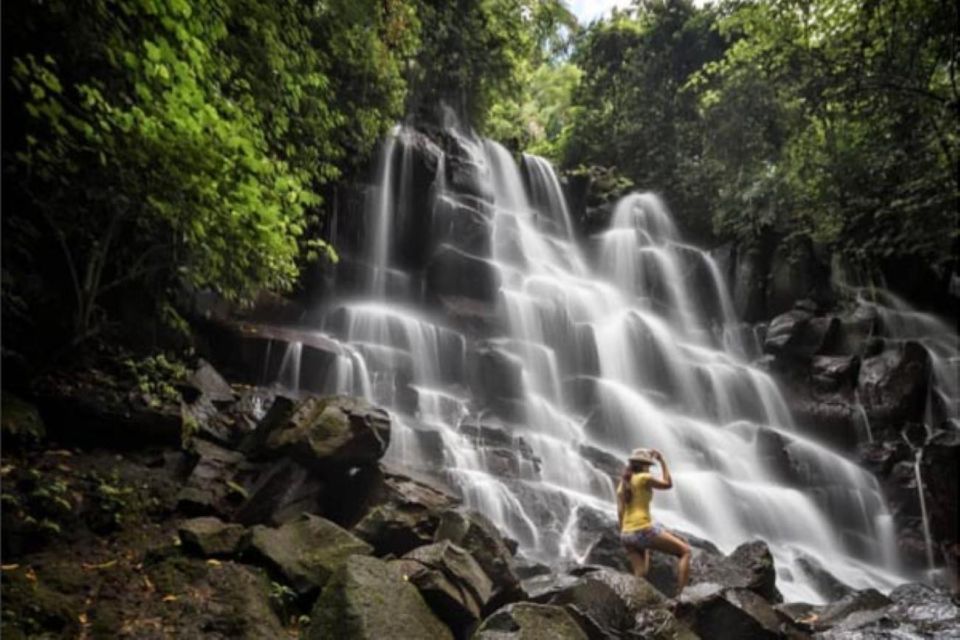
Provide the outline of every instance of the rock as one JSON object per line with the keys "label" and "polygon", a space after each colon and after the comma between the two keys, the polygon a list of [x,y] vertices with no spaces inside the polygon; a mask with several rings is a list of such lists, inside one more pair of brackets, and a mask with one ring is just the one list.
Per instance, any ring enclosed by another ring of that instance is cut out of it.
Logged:
{"label": "rock", "polygon": [[494,345],[489,343],[476,349],[471,355],[470,362],[471,377],[472,383],[471,388],[475,389],[480,397],[481,402],[489,403],[504,399],[517,399],[522,397],[523,391],[523,364],[518,357]]}
{"label": "rock", "polygon": [[948,546],[954,544],[960,539],[958,507],[960,500],[960,432],[956,430],[938,432],[933,436],[925,447],[921,465],[921,469],[927,500],[931,532],[935,539]]}
{"label": "rock", "polygon": [[838,352],[866,356],[868,352],[867,346],[871,339],[875,338],[879,331],[879,316],[875,306],[859,304],[852,311],[839,316],[840,328],[838,342]]}
{"label": "rock", "polygon": [[447,171],[447,180],[450,190],[463,195],[473,196],[481,200],[492,202],[493,198],[488,177],[488,168],[471,160],[471,151],[461,147],[452,153],[448,153],[445,164]]}
{"label": "rock", "polygon": [[459,635],[470,625],[479,621],[482,612],[493,594],[493,584],[479,565],[468,552],[447,541],[416,548],[395,563],[406,579],[417,587],[424,599],[438,617]]}
{"label": "rock", "polygon": [[262,442],[261,455],[268,458],[288,457],[322,476],[334,476],[344,473],[352,467],[375,464],[384,454],[389,443],[390,421],[387,413],[358,398],[339,396],[324,397],[310,396],[292,404],[278,399],[244,447],[245,451],[256,451],[252,443]]}
{"label": "rock", "polygon": [[[237,638],[247,640],[284,637],[285,631],[270,605],[271,582],[261,569],[227,561],[214,565],[202,560],[175,555],[157,562],[145,562],[144,571],[159,592],[173,597],[166,605],[163,628],[168,637],[193,638],[208,637]],[[148,623],[133,631],[137,637],[152,637]],[[122,637],[119,623],[116,630],[105,637]]]}
{"label": "rock", "polygon": [[236,399],[236,395],[231,386],[210,363],[201,359],[198,368],[193,372],[188,380],[187,385],[199,394],[208,398],[215,403],[233,403]]}
{"label": "rock", "polygon": [[236,452],[203,440],[195,440],[192,444],[193,451],[189,456],[197,458],[177,498],[177,509],[186,515],[195,516],[213,515],[226,518],[234,509],[241,497],[231,485],[234,477],[244,463],[244,456]]}
{"label": "rock", "polygon": [[250,534],[250,550],[283,576],[299,594],[306,594],[322,587],[333,573],[351,556],[369,554],[373,550],[370,546],[347,531],[329,521],[314,515],[304,514],[301,518],[276,528],[259,525],[252,527]]}
{"label": "rock", "polygon": [[246,493],[246,498],[234,513],[234,519],[246,525],[268,523],[272,525],[281,525],[297,517],[302,513],[322,512],[321,503],[325,487],[321,480],[300,465],[289,460],[279,460],[262,471]]}
{"label": "rock", "polygon": [[0,402],[2,406],[2,418],[0,418],[0,430],[2,430],[2,441],[5,447],[12,449],[39,444],[46,437],[46,429],[37,407],[4,390]]}
{"label": "rock", "polygon": [[96,368],[41,380],[38,384],[37,406],[50,435],[63,443],[110,448],[125,448],[140,449],[152,446],[179,446],[181,442],[181,411],[179,397],[176,401],[145,396],[137,389],[130,389],[124,381]]}
{"label": "rock", "polygon": [[567,610],[556,606],[527,603],[515,603],[501,608],[486,619],[472,636],[472,640],[589,640],[587,636]]}
{"label": "rock", "polygon": [[387,638],[394,640],[452,640],[452,634],[433,614],[415,587],[403,579],[397,568],[379,559],[363,556],[354,556],[345,561],[325,586],[312,611],[310,627],[305,636],[310,640],[381,640]]}
{"label": "rock", "polygon": [[764,344],[764,351],[777,355],[800,359],[807,359],[827,349],[835,342],[839,327],[839,321],[834,317],[815,317],[810,312],[799,309],[793,309],[774,318],[770,323]]}
{"label": "rock", "polygon": [[858,380],[859,395],[876,437],[880,429],[898,429],[907,422],[922,422],[929,378],[930,362],[926,349],[917,342],[909,341],[887,349],[878,356],[865,358],[861,365]]}
{"label": "rock", "polygon": [[475,511],[460,508],[446,510],[441,514],[435,534],[435,540],[440,541],[448,540],[469,552],[492,582],[494,592],[492,599],[501,604],[514,597],[519,597],[523,594],[519,587],[519,580],[514,570],[512,554],[503,537],[494,524],[481,514]]}
{"label": "rock", "polygon": [[633,626],[634,617],[617,591],[606,581],[596,578],[591,572],[569,584],[546,590],[536,595],[533,600],[538,603],[565,607],[578,622],[589,638],[601,639],[618,636]]}
{"label": "rock", "polygon": [[438,242],[449,244],[469,254],[480,256],[491,256],[492,229],[491,222],[492,214],[487,203],[477,202],[479,206],[475,207],[449,197],[442,197],[437,200],[434,210],[434,226],[433,233]]}
{"label": "rock", "polygon": [[800,552],[794,563],[795,567],[802,573],[813,586],[826,600],[831,601],[839,600],[853,592],[853,588],[839,580],[832,574],[814,557]]}
{"label": "rock", "polygon": [[819,629],[829,626],[829,629],[816,634],[815,638],[825,640],[855,639],[860,640],[899,640],[905,638],[956,638],[960,627],[960,608],[950,598],[948,593],[923,584],[904,584],[893,590],[887,605],[878,599],[870,606],[850,612],[838,620],[823,621],[822,617],[816,622]]}
{"label": "rock", "polygon": [[775,585],[776,573],[773,557],[765,542],[757,540],[741,544],[729,555],[724,557],[707,554],[698,554],[691,563],[691,582],[717,583],[723,586],[750,590],[763,598],[772,602],[782,602],[782,597]]}
{"label": "rock", "polygon": [[884,608],[891,604],[891,600],[875,589],[866,589],[848,594],[839,600],[826,605],[820,612],[815,623],[816,629],[825,629],[833,626],[854,613]]}
{"label": "rock", "polygon": [[428,266],[426,275],[428,290],[436,297],[463,297],[479,301],[493,306],[497,301],[502,278],[498,267],[492,262],[482,257],[467,253],[449,244],[441,244],[434,253]]}
{"label": "rock", "polygon": [[433,542],[443,513],[456,506],[456,500],[440,489],[400,474],[385,473],[375,488],[366,512],[353,528],[354,533],[372,545],[378,555],[393,554],[399,556],[407,553],[415,548]]}
{"label": "rock", "polygon": [[228,556],[233,555],[240,551],[242,541],[246,533],[245,527],[237,524],[226,523],[215,517],[200,517],[183,521],[178,528],[178,533],[184,547],[205,556]]}
{"label": "rock", "polygon": [[760,247],[753,247],[745,249],[734,249],[732,288],[732,295],[734,307],[738,317],[747,322],[754,322],[762,320],[768,317],[766,313],[766,281],[767,261],[766,252]]}
{"label": "rock", "polygon": [[680,620],[689,625],[698,636],[715,640],[738,640],[748,638],[752,640],[773,640],[781,637],[781,621],[776,611],[762,598],[751,590],[737,588],[725,589],[716,583],[701,583],[687,588],[680,597],[677,615]]}
{"label": "rock", "polygon": [[795,301],[810,295],[822,297],[828,287],[828,270],[818,263],[815,257],[811,243],[807,242],[779,243],[774,250],[771,257],[767,290],[767,312],[771,315],[782,313],[792,307]]}
{"label": "rock", "polygon": [[859,371],[860,359],[856,356],[815,356],[811,363],[811,375],[816,379],[823,379],[829,381],[830,385],[825,391],[834,391],[842,387],[852,388],[856,384]]}

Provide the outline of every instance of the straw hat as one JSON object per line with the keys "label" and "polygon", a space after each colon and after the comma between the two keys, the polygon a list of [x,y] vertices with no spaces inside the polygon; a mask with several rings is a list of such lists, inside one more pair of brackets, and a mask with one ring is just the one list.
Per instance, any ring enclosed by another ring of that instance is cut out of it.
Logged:
{"label": "straw hat", "polygon": [[649,449],[641,448],[637,448],[632,451],[628,459],[631,462],[638,462],[653,465],[654,463],[654,459]]}

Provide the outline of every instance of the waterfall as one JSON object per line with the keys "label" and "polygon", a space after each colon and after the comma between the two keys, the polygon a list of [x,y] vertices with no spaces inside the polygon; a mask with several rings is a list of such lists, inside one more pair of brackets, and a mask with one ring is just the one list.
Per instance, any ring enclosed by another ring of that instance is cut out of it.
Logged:
{"label": "waterfall", "polygon": [[[774,380],[746,360],[752,345],[741,340],[729,293],[709,254],[683,242],[667,206],[654,194],[630,194],[617,204],[608,230],[584,242],[576,237],[559,179],[546,159],[524,154],[521,166],[499,143],[480,139],[451,122],[432,184],[415,184],[413,143],[407,129],[394,129],[381,149],[376,188],[369,190],[362,256],[373,275],[359,297],[328,299],[304,332],[320,333],[334,354],[322,360],[296,357],[296,370],[322,367],[323,391],[361,395],[387,408],[393,419],[389,461],[438,475],[518,541],[525,556],[553,564],[585,558],[578,533],[592,514],[601,514],[615,528],[615,468],[635,446],[658,447],[670,463],[676,489],[657,494],[653,515],[667,526],[714,541],[725,553],[758,536],[769,544],[780,571],[778,584],[787,598],[820,603],[824,598],[793,564],[800,555],[812,556],[850,586],[888,588],[899,582],[890,527],[891,518],[875,478],[845,458],[801,435]],[[402,265],[397,257],[411,253],[397,227],[417,220],[430,215],[428,242],[416,266]],[[386,278],[394,273],[419,286],[400,290]],[[410,198],[429,189],[430,207],[413,207]]]}

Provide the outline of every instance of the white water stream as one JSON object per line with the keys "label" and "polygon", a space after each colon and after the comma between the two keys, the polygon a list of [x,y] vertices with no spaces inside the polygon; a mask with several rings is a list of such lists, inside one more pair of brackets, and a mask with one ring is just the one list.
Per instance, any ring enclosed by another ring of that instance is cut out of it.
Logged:
{"label": "white water stream", "polygon": [[[320,391],[359,394],[391,410],[394,420],[389,460],[413,467],[430,467],[460,491],[467,504],[485,513],[518,540],[525,555],[549,563],[581,559],[586,552],[576,535],[579,518],[592,511],[614,516],[614,485],[595,455],[622,460],[634,446],[659,448],[670,463],[676,488],[656,494],[653,516],[667,525],[712,541],[726,553],[745,541],[761,537],[770,545],[779,569],[778,585],[788,600],[824,601],[794,560],[809,555],[850,586],[888,589],[899,581],[890,515],[874,477],[840,455],[801,436],[774,381],[745,361],[730,297],[714,261],[706,252],[682,242],[667,208],[653,194],[633,194],[618,202],[609,230],[580,246],[556,174],[546,159],[524,155],[522,169],[502,146],[455,128],[449,129],[493,202],[448,190],[449,173],[442,170],[431,189],[433,205],[474,209],[489,235],[489,253],[467,257],[500,280],[497,300],[486,304],[492,335],[462,333],[420,293],[402,304],[389,294],[386,273],[398,270],[391,258],[398,240],[396,212],[405,210],[404,217],[434,215],[433,211],[414,211],[402,200],[411,198],[409,131],[398,127],[383,146],[377,185],[369,204],[365,255],[373,274],[362,296],[330,302],[315,329],[337,341],[342,351],[329,360]],[[307,374],[290,370],[307,362],[296,345],[284,362],[283,383],[299,385]],[[459,239],[435,238],[428,246]]]}

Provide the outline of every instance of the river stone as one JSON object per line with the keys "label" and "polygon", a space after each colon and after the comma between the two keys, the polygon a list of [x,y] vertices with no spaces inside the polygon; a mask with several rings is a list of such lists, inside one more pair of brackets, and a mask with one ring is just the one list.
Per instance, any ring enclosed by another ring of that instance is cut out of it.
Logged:
{"label": "river stone", "polygon": [[289,457],[322,474],[329,474],[359,466],[375,464],[384,454],[389,444],[390,430],[390,417],[384,410],[374,407],[362,399],[342,396],[321,397],[311,396],[297,402],[284,420],[266,424],[270,430],[264,441],[264,452],[269,457]]}
{"label": "river stone", "polygon": [[310,626],[306,636],[309,640],[426,640],[452,640],[452,634],[433,614],[415,587],[405,580],[397,568],[382,560],[364,556],[353,556],[346,560],[331,578],[313,607]]}
{"label": "river stone", "polygon": [[373,550],[369,545],[335,524],[318,516],[304,514],[301,518],[277,528],[258,525],[251,529],[250,548],[284,577],[298,593],[305,594],[322,587],[333,573],[351,556],[369,554]]}
{"label": "river stone", "polygon": [[227,556],[235,554],[240,550],[242,541],[246,533],[245,528],[238,524],[226,523],[215,517],[200,517],[183,521],[178,528],[178,533],[184,547],[206,556]]}
{"label": "river stone", "polygon": [[568,611],[561,607],[523,602],[508,605],[498,610],[486,619],[472,636],[472,640],[588,640],[588,637]]}
{"label": "river stone", "polygon": [[616,590],[604,580],[599,579],[591,574],[586,574],[567,584],[560,583],[535,595],[532,599],[538,603],[565,607],[578,622],[591,638],[615,637],[633,626],[634,617],[624,601]]}
{"label": "river stone", "polygon": [[408,581],[416,586],[427,603],[440,619],[454,630],[461,630],[480,619],[481,613],[493,594],[493,584],[479,565],[468,552],[447,541],[416,548],[394,563]]}

